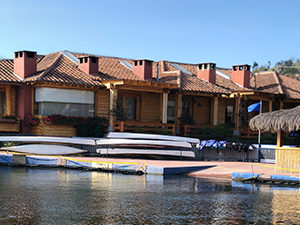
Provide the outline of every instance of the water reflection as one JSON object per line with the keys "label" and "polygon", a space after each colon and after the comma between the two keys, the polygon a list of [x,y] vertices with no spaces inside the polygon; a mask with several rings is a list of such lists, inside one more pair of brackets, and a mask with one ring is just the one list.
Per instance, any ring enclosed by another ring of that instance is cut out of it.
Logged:
{"label": "water reflection", "polygon": [[108,173],[90,172],[60,169],[39,169],[0,167],[0,224],[239,224],[252,223],[256,224],[285,223],[300,223],[300,216],[299,189],[286,189],[263,186],[248,184],[232,183],[227,181],[202,179],[183,176],[138,176]]}

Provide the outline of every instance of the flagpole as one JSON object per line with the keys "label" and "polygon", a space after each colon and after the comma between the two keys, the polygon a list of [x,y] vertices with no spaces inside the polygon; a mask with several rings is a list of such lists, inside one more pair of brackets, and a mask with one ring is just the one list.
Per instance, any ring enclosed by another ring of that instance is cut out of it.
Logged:
{"label": "flagpole", "polygon": [[[258,162],[262,161],[261,160],[261,132],[259,129],[258,138]],[[260,109],[259,114],[261,114],[262,110],[262,100],[260,100]]]}

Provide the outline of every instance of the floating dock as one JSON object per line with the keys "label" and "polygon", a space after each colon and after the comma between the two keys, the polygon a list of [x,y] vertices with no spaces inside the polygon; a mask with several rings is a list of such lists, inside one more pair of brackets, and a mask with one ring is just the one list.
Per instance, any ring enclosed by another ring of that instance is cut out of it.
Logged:
{"label": "floating dock", "polygon": [[257,183],[268,184],[283,185],[298,186],[300,185],[300,181],[299,177],[292,176],[288,175],[275,175],[265,176],[264,174],[252,173],[243,173],[236,172],[232,173],[232,180],[245,183]]}
{"label": "floating dock", "polygon": [[21,153],[7,152],[0,152],[0,164],[4,165],[23,166],[34,167],[38,166],[43,167],[59,167],[77,169],[93,170],[115,172],[134,174],[141,174],[164,175],[172,175],[183,174],[201,170],[208,168],[212,166],[177,166],[169,167],[157,166],[149,165],[138,160],[134,161],[134,160],[129,161],[119,160],[111,158],[107,159],[106,158],[90,157],[77,157],[55,156],[33,155]]}

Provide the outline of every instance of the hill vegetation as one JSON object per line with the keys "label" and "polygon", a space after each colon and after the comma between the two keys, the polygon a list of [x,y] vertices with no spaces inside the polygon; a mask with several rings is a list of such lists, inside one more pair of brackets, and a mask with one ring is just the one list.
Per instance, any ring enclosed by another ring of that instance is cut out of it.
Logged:
{"label": "hill vegetation", "polygon": [[288,60],[282,60],[276,63],[274,67],[271,67],[271,62],[269,61],[264,65],[260,65],[256,62],[254,60],[253,67],[253,72],[271,71],[275,71],[281,74],[299,79],[300,77],[300,59],[292,60],[294,59],[290,59]]}

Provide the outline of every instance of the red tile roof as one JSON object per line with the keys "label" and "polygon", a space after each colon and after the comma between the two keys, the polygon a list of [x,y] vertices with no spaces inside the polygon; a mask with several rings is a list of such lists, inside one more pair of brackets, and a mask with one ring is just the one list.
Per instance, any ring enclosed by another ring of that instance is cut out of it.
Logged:
{"label": "red tile roof", "polygon": [[[77,68],[77,65],[61,53],[56,53],[48,57],[46,56],[41,62],[38,67],[38,74],[27,78],[26,77],[25,81],[39,81],[57,83],[88,86],[103,86],[100,81],[100,78],[97,76],[90,75],[83,72]],[[46,68],[42,72],[42,68]]]}
{"label": "red tile roof", "polygon": [[8,82],[17,83],[21,82],[21,79],[14,75],[13,72],[14,67],[13,62],[13,60],[6,59],[4,60],[0,60],[0,82]]}
{"label": "red tile roof", "polygon": [[[250,85],[250,89],[244,88],[238,85],[231,80],[231,69],[221,68],[217,68],[216,84],[212,84],[206,81],[197,78],[197,64],[193,64],[165,61],[153,62],[153,81],[178,85],[180,89],[187,91],[191,91],[207,93],[230,93],[236,91],[255,90],[255,77],[256,79],[256,87],[258,91],[277,94],[284,94],[289,98],[300,99],[299,89],[300,85],[300,81],[295,79],[284,76],[271,71],[260,73],[255,76],[251,76]],[[34,75],[25,79],[25,82],[49,82],[89,86],[102,86],[101,81],[106,80],[143,80],[142,78],[133,73],[132,69],[120,63],[123,61],[133,65],[133,59],[128,59],[115,57],[97,56],[99,60],[99,74],[96,76],[86,74],[80,70],[75,62],[62,52],[56,52],[44,56],[39,54],[37,57],[37,73]],[[0,60],[0,82],[24,82],[13,74],[13,60]],[[75,57],[90,56],[90,54],[80,53],[72,53]],[[159,81],[156,80],[157,74],[157,68],[159,71]],[[178,70],[178,66],[183,67],[182,71]]]}

